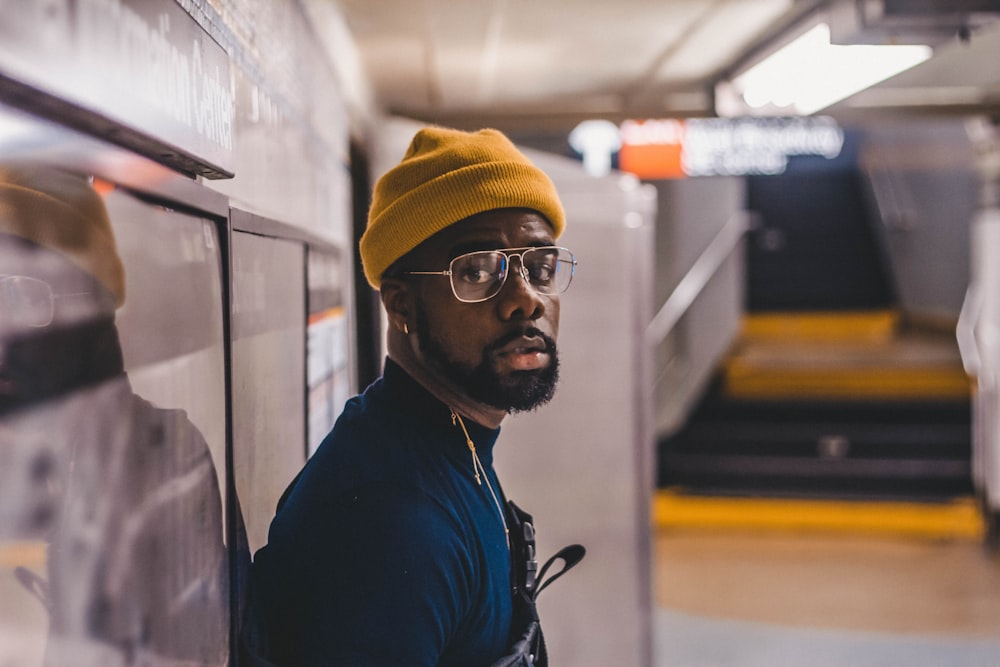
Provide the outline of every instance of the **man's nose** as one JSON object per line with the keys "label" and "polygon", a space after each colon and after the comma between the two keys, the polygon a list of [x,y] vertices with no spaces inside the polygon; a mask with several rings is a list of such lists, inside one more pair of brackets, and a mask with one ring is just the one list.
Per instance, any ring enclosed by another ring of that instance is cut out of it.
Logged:
{"label": "man's nose", "polygon": [[501,319],[505,321],[515,319],[536,320],[544,314],[546,306],[545,298],[537,292],[530,282],[527,271],[523,265],[520,257],[515,255],[510,258],[511,265],[508,269],[509,273],[498,297],[498,306]]}

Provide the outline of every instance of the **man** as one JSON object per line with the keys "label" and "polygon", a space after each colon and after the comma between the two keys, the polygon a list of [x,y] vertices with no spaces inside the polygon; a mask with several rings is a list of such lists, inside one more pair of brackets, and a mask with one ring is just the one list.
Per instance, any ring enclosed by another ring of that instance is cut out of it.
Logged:
{"label": "man", "polygon": [[383,377],[349,402],[335,426],[290,489],[271,525],[268,544],[255,555],[256,594],[268,621],[272,659],[281,667],[296,665],[458,665],[472,667],[497,662],[523,629],[513,619],[510,517],[493,465],[493,449],[505,414],[537,408],[552,397],[558,375],[557,338],[560,293],[568,287],[575,265],[571,252],[554,244],[565,226],[564,213],[552,182],[500,133],[489,129],[473,133],[430,127],[417,133],[401,163],[378,180],[360,249],[367,280],[380,291],[388,322],[388,356]]}

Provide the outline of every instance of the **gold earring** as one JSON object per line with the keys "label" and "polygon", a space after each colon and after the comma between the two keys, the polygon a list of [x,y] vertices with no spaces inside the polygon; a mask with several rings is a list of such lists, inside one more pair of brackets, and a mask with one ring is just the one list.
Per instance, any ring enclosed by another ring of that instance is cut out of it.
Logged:
{"label": "gold earring", "polygon": [[408,335],[409,331],[408,330],[408,326],[404,321],[402,328],[404,335]]}

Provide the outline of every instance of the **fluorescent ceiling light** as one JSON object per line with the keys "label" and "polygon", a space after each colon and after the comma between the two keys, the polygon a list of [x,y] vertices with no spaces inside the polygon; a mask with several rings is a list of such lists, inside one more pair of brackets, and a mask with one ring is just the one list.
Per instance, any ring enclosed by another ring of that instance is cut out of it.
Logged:
{"label": "fluorescent ceiling light", "polygon": [[808,115],[929,59],[933,50],[927,45],[831,45],[829,25],[821,23],[733,79],[729,84],[731,92],[741,97],[745,113],[774,115],[781,114]]}

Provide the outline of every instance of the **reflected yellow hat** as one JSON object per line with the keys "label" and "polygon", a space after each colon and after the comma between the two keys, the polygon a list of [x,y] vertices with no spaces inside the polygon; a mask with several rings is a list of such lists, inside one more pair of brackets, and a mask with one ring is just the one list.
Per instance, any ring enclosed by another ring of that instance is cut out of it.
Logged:
{"label": "reflected yellow hat", "polygon": [[99,195],[84,178],[61,170],[37,166],[19,167],[0,165],[0,232],[20,237],[60,253],[99,281],[112,295],[118,308],[125,302],[125,275],[105,205]]}
{"label": "reflected yellow hat", "polygon": [[367,281],[376,289],[380,287],[382,274],[391,264],[437,232],[472,215],[499,208],[527,208],[540,212],[552,226],[557,239],[565,227],[565,214],[554,185],[547,175],[535,166],[499,131],[491,129],[469,132],[437,127],[421,129],[414,137],[402,161],[379,179],[375,186],[366,231],[360,240],[360,252]]}

